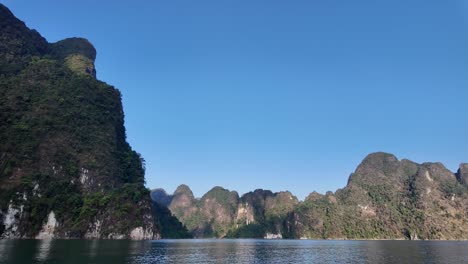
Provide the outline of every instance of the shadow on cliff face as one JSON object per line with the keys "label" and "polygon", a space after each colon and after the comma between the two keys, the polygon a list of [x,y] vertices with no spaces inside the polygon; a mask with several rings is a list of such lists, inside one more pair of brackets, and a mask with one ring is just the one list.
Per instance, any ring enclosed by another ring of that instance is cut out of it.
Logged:
{"label": "shadow on cliff face", "polygon": [[186,227],[174,216],[172,214],[168,207],[164,205],[157,202],[153,201],[152,206],[154,219],[157,226],[158,224],[161,231],[161,237],[164,238],[179,239],[188,238],[192,238],[192,235],[188,231]]}

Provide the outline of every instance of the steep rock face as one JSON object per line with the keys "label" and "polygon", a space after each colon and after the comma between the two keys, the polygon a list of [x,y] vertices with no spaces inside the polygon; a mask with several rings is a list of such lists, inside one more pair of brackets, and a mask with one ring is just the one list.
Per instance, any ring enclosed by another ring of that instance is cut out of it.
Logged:
{"label": "steep rock face", "polygon": [[274,193],[268,190],[257,189],[253,192],[246,193],[240,198],[240,202],[237,209],[243,214],[238,214],[237,219],[236,218],[237,224],[235,229],[230,230],[229,237],[255,237],[282,238],[283,229],[283,221],[287,214],[292,211],[299,202],[298,199],[289,192],[282,192]]}
{"label": "steep rock face", "polygon": [[180,185],[176,190],[173,195],[164,195],[165,191],[161,191],[161,189],[154,190],[152,197],[154,201],[161,205],[165,204],[169,201],[168,207],[174,216],[183,223],[194,237],[221,237],[225,236],[227,232],[234,224],[234,219],[237,212],[238,196],[237,192],[232,192],[220,187],[215,187],[208,192],[200,199],[196,199],[188,186],[184,185]]}
{"label": "steep rock face", "polygon": [[294,238],[340,238],[357,239],[361,238],[400,239],[459,239],[468,237],[468,225],[467,218],[468,202],[467,189],[458,182],[456,176],[440,163],[427,163],[419,164],[406,160],[399,161],[394,155],[383,153],[376,153],[368,155],[350,177],[347,186],[334,194],[330,192],[323,196],[316,194],[312,194],[289,215],[285,223],[287,232],[284,236]]}
{"label": "steep rock face", "polygon": [[[190,209],[194,200],[193,194],[187,185],[182,185],[176,190],[174,195],[168,195],[164,189],[158,189],[152,190],[150,195],[153,203],[153,213],[159,220],[160,229],[162,238],[191,238],[192,236],[188,231],[186,226],[180,222],[176,215],[181,219],[185,219],[184,216],[188,217],[191,215],[184,212],[193,212]],[[179,210],[175,210],[175,215],[170,211],[168,207],[173,200],[173,196],[177,197],[174,201],[174,206],[180,206]]]}
{"label": "steep rock face", "polygon": [[459,168],[456,177],[457,175],[457,179],[464,185],[468,187],[468,163],[462,163]]}
{"label": "steep rock face", "polygon": [[18,20],[11,12],[8,8],[0,4],[0,28],[1,32],[0,37],[0,75],[3,74],[8,75],[15,74],[22,70],[25,66],[29,64],[32,57],[35,56],[41,56],[49,51],[50,47],[46,40],[35,30],[29,30],[23,22]]}
{"label": "steep rock face", "polygon": [[96,51],[94,47],[87,39],[81,38],[67,38],[69,39],[62,40],[52,44],[52,48],[51,51],[53,55],[62,61],[69,69],[78,74],[88,74],[96,78],[96,71],[94,63],[96,56]]}
{"label": "steep rock face", "polygon": [[199,199],[195,199],[192,192],[187,185],[182,185],[177,188],[173,195],[167,195],[165,191],[158,189],[152,192],[153,201],[163,205],[169,201],[168,206],[173,215],[183,223],[194,237],[261,237],[280,238],[282,232],[283,220],[289,212],[293,210],[298,201],[296,197],[289,192],[272,193],[271,191],[263,190],[259,189],[246,194],[239,198],[238,192],[230,191],[217,186],[213,188]]}
{"label": "steep rock face", "polygon": [[[169,202],[170,209],[181,221],[195,237],[217,236],[223,237],[339,239],[468,239],[468,190],[466,185],[467,165],[463,163],[456,174],[449,171],[440,163],[427,163],[419,164],[405,159],[399,160],[392,154],[379,152],[368,155],[350,176],[347,185],[342,189],[324,194],[313,192],[301,203],[289,192],[274,193],[270,191],[259,189],[245,194],[238,198],[237,193],[216,187],[200,199],[195,199],[187,185],[175,192],[179,198],[175,203],[166,197],[158,198]],[[205,231],[216,229],[217,233]]]}
{"label": "steep rock face", "polygon": [[203,231],[204,235],[210,237],[224,237],[234,224],[234,220],[237,215],[237,211],[239,196],[237,192],[227,190],[221,187],[214,187],[201,198],[200,203],[200,211],[207,221]]}
{"label": "steep rock face", "polygon": [[94,47],[86,40],[77,38],[69,39],[50,44],[35,31],[29,29],[4,6],[0,4],[0,138],[0,226],[0,236],[4,238],[16,237],[21,238],[48,237],[67,238],[72,237],[149,239],[159,236],[151,210],[149,192],[144,186],[144,170],[141,157],[126,142],[123,112],[120,91],[95,79],[94,61],[96,54]]}
{"label": "steep rock face", "polygon": [[196,205],[196,201],[192,192],[189,187],[185,185],[182,185],[177,188],[172,197],[169,207],[179,219],[185,219],[192,216],[197,210]]}

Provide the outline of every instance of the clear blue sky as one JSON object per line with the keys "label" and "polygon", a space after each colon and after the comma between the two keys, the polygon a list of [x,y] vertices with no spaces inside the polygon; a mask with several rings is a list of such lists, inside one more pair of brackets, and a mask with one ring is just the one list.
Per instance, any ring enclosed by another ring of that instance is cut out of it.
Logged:
{"label": "clear blue sky", "polygon": [[468,2],[463,0],[339,1],[212,0],[122,1],[39,1],[10,0],[3,1],[17,16],[52,42],[68,37],[77,36],[88,38],[98,50],[97,63],[98,78],[122,90],[128,141],[146,160],[147,186],[151,188],[162,187],[171,192],[181,183],[188,184],[199,197],[216,184],[241,193],[258,188],[270,189],[274,191],[289,190],[302,199],[313,190],[324,192],[345,186],[348,176],[368,153],[378,151],[392,152],[399,158],[408,158],[417,162],[440,161],[454,172],[460,162],[468,162]]}

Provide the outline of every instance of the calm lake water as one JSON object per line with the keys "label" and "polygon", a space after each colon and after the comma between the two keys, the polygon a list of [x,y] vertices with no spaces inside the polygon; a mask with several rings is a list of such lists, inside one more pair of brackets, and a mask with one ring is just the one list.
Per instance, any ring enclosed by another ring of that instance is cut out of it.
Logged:
{"label": "calm lake water", "polygon": [[95,240],[0,240],[0,263],[231,263],[367,263],[468,263],[468,242],[452,241],[324,241],[302,240],[257,240],[251,239],[227,240],[170,240],[148,241],[117,241]]}

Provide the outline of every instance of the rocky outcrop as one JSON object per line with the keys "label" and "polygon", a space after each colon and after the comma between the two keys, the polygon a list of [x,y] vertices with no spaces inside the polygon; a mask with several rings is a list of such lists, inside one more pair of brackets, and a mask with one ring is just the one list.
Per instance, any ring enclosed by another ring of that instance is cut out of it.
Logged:
{"label": "rocky outcrop", "polygon": [[150,228],[145,228],[141,226],[133,229],[130,233],[130,239],[135,240],[140,240],[157,239],[160,237],[155,237],[154,231]]}
{"label": "rocky outcrop", "polygon": [[235,217],[237,213],[238,193],[232,192],[220,187],[215,187],[204,195],[201,199],[196,199],[190,189],[187,185],[180,185],[176,190],[173,195],[164,195],[166,192],[159,189],[152,191],[152,200],[162,206],[167,205],[169,209],[175,217],[183,223],[194,237],[221,237],[225,236],[230,227],[234,225]]}
{"label": "rocky outcrop", "polygon": [[195,199],[192,192],[187,185],[182,185],[177,188],[173,195],[168,195],[160,189],[154,190],[151,195],[154,201],[162,205],[170,201],[168,207],[171,211],[188,229],[194,237],[260,237],[277,238],[281,236],[282,228],[282,219],[291,211],[298,202],[297,198],[289,192],[272,193],[271,191],[263,190],[259,189],[239,197],[237,192],[227,190],[221,187],[214,187],[199,199]]}
{"label": "rocky outcrop", "polygon": [[36,239],[50,239],[54,238],[54,235],[55,229],[58,225],[58,223],[55,217],[55,215],[53,211],[51,211],[48,216],[47,221],[43,226],[41,230],[36,237]]}
{"label": "rocky outcrop", "polygon": [[457,176],[448,170],[440,163],[427,163],[419,164],[406,160],[399,160],[393,155],[385,153],[374,153],[367,156],[350,177],[346,187],[333,193],[329,192],[324,196],[313,193],[290,214],[285,222],[287,232],[282,237],[297,238],[310,238],[319,239],[323,238],[346,239],[468,239],[468,224],[467,220],[468,200],[468,190],[457,181]]}
{"label": "rocky outcrop", "polygon": [[28,28],[9,11],[4,5],[0,4],[0,218],[0,238],[129,238],[148,239],[158,237],[158,220],[153,216],[149,191],[144,186],[144,170],[141,157],[126,141],[121,95],[118,90],[96,79],[94,64],[97,52],[90,42],[82,38],[72,38],[50,44],[37,32]]}
{"label": "rocky outcrop", "polygon": [[195,199],[188,186],[182,186],[169,198],[162,195],[153,195],[162,201],[169,202],[170,211],[185,224],[195,237],[248,237],[274,239],[282,238],[343,239],[468,239],[468,190],[466,185],[467,165],[463,163],[456,174],[452,173],[440,163],[427,163],[419,164],[406,159],[400,160],[392,154],[379,152],[368,155],[350,176],[347,185],[342,189],[324,194],[313,192],[301,202],[289,192],[274,193],[270,191],[258,189],[238,197],[236,193],[216,186],[201,199]]}
{"label": "rocky outcrop", "polygon": [[459,182],[466,186],[468,186],[468,163],[461,163],[460,166],[456,175]]}
{"label": "rocky outcrop", "polygon": [[87,39],[81,38],[67,38],[69,39],[62,40],[52,44],[51,47],[52,47],[51,52],[54,56],[60,59],[69,69],[78,74],[90,75],[96,79],[96,71],[94,63],[96,56],[96,51],[94,47]]}
{"label": "rocky outcrop", "polygon": [[1,210],[0,215],[3,219],[3,223],[1,228],[0,229],[2,236],[3,237],[18,238],[22,237],[18,229],[19,223],[18,219],[21,219],[23,213],[24,205],[20,205],[19,208],[12,204],[11,200],[9,204],[8,203],[8,208],[4,214]]}

